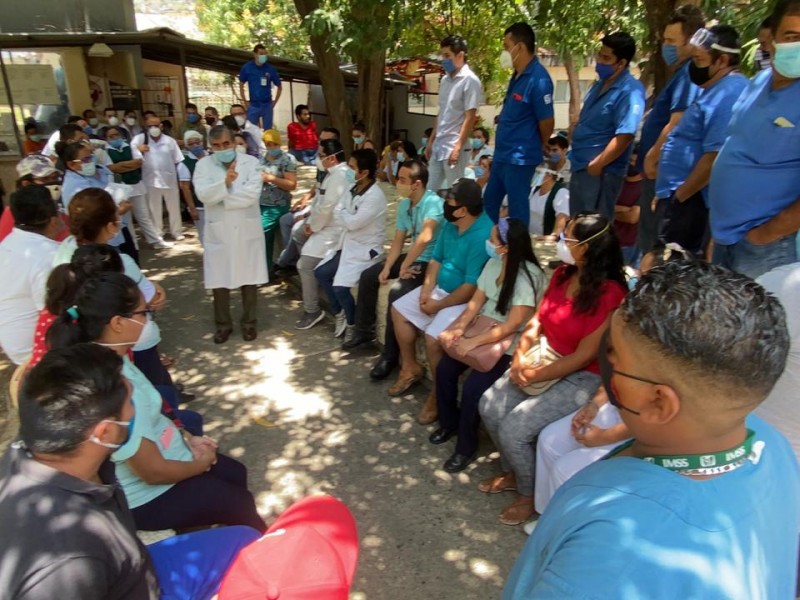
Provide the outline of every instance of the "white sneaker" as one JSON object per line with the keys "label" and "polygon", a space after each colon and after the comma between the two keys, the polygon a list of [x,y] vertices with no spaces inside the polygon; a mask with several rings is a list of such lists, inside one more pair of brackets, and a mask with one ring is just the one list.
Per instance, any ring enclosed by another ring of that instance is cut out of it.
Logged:
{"label": "white sneaker", "polygon": [[335,338],[338,338],[344,335],[347,327],[346,318],[344,310],[339,310],[341,311],[334,316],[335,320],[334,335]]}
{"label": "white sneaker", "polygon": [[355,325],[346,325],[345,329],[344,338],[344,343],[350,342],[355,338],[356,334],[356,329]]}
{"label": "white sneaker", "polygon": [[158,250],[165,249],[169,249],[173,247],[173,244],[169,242],[163,240],[159,240],[159,241],[153,244],[152,246],[153,248]]}
{"label": "white sneaker", "polygon": [[174,238],[176,242],[184,241],[186,238],[186,236],[182,234]]}
{"label": "white sneaker", "polygon": [[537,519],[531,520],[524,524],[523,528],[525,533],[530,536],[532,534],[536,527],[538,523],[538,517]]}

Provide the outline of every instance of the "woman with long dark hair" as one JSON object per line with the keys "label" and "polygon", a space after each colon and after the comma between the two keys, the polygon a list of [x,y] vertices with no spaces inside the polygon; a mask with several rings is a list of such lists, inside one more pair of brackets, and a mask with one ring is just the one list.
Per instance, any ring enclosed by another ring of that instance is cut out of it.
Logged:
{"label": "woman with long dark hair", "polygon": [[569,222],[558,243],[557,255],[566,264],[556,269],[537,311],[520,339],[508,372],[498,379],[482,396],[479,407],[481,418],[501,455],[503,474],[483,481],[478,489],[490,493],[517,490],[517,500],[501,512],[499,519],[503,524],[518,525],[529,519],[534,514],[534,486],[535,454],[531,444],[544,427],[583,406],[592,397],[600,383],[597,359],[602,334],[607,330],[613,311],[617,308],[627,291],[620,246],[608,220],[598,214],[582,213]]}
{"label": "woman with long dark hair", "polygon": [[[507,370],[511,362],[514,344],[487,373],[473,369],[463,384],[460,409],[458,405],[458,383],[460,375],[470,367],[451,355],[466,356],[479,346],[498,342],[523,328],[534,312],[545,286],[545,276],[534,253],[526,226],[521,221],[503,218],[492,230],[491,237],[487,242],[487,252],[490,256],[479,278],[476,290],[464,311],[438,339],[450,353],[442,358],[436,370],[436,392],[439,427],[429,438],[430,443],[441,444],[457,433],[458,439],[454,453],[445,462],[443,468],[449,472],[460,472],[471,462],[478,448],[477,436],[479,423],[478,404],[482,394]],[[478,315],[484,315],[496,321],[498,325],[473,337],[463,336]]]}
{"label": "woman with long dark hair", "polygon": [[180,529],[218,524],[251,526],[263,532],[265,524],[257,512],[252,494],[247,490],[247,474],[244,465],[217,452],[217,444],[208,438],[191,434],[162,413],[162,399],[158,392],[127,355],[151,323],[151,312],[135,283],[122,273],[103,273],[88,280],[76,294],[75,303],[53,323],[48,333],[48,342],[52,348],[61,348],[84,342],[92,342],[114,349],[123,359],[123,374],[131,386],[135,415],[131,421],[129,437],[111,456],[116,465],[116,473],[133,513],[138,530]]}

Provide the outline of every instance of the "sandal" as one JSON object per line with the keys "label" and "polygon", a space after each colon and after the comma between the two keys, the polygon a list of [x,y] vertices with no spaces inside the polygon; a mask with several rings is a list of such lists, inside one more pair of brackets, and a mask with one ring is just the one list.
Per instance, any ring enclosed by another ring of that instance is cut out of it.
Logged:
{"label": "sandal", "polygon": [[500,493],[506,491],[516,491],[516,482],[513,473],[504,473],[500,475],[490,477],[482,481],[478,486],[479,491],[492,494]]}
{"label": "sandal", "polygon": [[513,526],[522,524],[528,521],[535,513],[533,498],[522,496],[513,503],[505,508],[498,517],[499,522],[503,524]]}
{"label": "sandal", "polygon": [[398,396],[403,394],[409,390],[412,386],[420,381],[424,376],[425,371],[422,369],[416,373],[405,373],[401,372],[397,380],[387,391],[388,395],[393,396]]}

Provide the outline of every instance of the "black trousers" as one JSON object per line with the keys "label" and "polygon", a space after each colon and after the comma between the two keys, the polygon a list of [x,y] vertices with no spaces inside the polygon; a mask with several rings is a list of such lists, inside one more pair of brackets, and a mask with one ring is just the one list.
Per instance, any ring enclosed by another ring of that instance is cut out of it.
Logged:
{"label": "black trousers", "polygon": [[684,202],[679,202],[673,194],[668,200],[659,200],[656,216],[659,221],[659,240],[664,243],[676,243],[697,256],[703,256],[708,237],[708,212],[701,191],[687,198]]}
{"label": "black trousers", "polygon": [[[395,362],[399,362],[399,347],[395,336],[390,312],[391,304],[396,300],[423,284],[427,262],[421,262],[413,263],[418,266],[420,272],[410,279],[398,279],[400,268],[407,255],[402,254],[391,267],[389,275],[391,279],[387,310],[386,331],[383,354],[384,359]],[[375,329],[377,305],[380,286],[378,276],[385,266],[385,261],[374,265],[362,272],[358,287],[358,294],[356,305],[355,327],[357,332],[362,335],[371,335]]]}
{"label": "black trousers", "polygon": [[134,241],[127,227],[122,226],[121,230],[125,241],[117,247],[117,250],[130,256],[134,260],[137,265],[140,265],[139,254]]}
{"label": "black trousers", "polygon": [[170,373],[162,363],[160,359],[160,353],[157,345],[146,350],[132,352],[135,366],[141,371],[154,386],[174,386]]}

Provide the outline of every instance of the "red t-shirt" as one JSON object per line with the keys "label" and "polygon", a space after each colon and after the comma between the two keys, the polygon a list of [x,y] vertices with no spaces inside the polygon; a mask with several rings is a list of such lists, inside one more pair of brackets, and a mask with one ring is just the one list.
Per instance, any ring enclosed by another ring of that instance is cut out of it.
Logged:
{"label": "red t-shirt", "polygon": [[[552,348],[562,355],[572,354],[583,339],[596,330],[620,304],[627,291],[622,285],[614,281],[604,281],[601,295],[594,313],[576,313],[573,309],[574,298],[567,298],[566,293],[569,282],[569,277],[561,284],[560,280],[566,267],[560,266],[554,273],[541,302],[539,318],[543,334]],[[599,375],[599,366],[596,360],[584,369]]]}
{"label": "red t-shirt", "polygon": [[290,123],[287,128],[288,142],[289,149],[298,150],[316,150],[319,146],[316,121],[312,121],[305,127],[296,122]]}
{"label": "red t-shirt", "polygon": [[32,354],[29,363],[29,368],[34,367],[41,360],[48,350],[46,339],[46,335],[50,327],[56,319],[56,316],[51,314],[45,307],[40,311],[34,334],[34,342]]}
{"label": "red t-shirt", "polygon": [[[630,207],[636,206],[640,198],[642,181],[629,181],[625,180],[616,204],[621,206]],[[637,242],[638,223],[627,223],[616,220],[614,222],[614,229],[619,241],[621,247],[635,246]]]}

